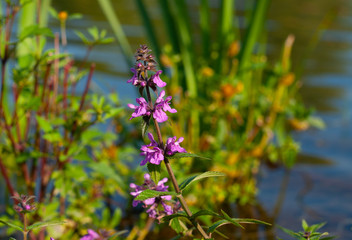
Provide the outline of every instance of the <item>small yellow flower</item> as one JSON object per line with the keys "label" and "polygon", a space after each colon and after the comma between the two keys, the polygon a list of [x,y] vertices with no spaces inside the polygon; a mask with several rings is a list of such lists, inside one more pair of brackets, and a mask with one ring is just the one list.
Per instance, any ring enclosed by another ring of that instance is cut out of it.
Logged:
{"label": "small yellow flower", "polygon": [[201,72],[202,76],[207,77],[212,77],[214,74],[214,70],[212,68],[208,67],[203,67],[201,70]]}
{"label": "small yellow flower", "polygon": [[280,79],[280,84],[284,85],[285,86],[289,86],[293,83],[295,79],[295,75],[292,73],[290,73],[284,76]]}
{"label": "small yellow flower", "polygon": [[60,21],[65,21],[68,17],[68,13],[65,11],[61,11],[58,13],[58,17]]}
{"label": "small yellow flower", "polygon": [[231,43],[228,50],[228,56],[230,57],[234,57],[239,53],[240,49],[240,45],[238,41],[235,41]]}

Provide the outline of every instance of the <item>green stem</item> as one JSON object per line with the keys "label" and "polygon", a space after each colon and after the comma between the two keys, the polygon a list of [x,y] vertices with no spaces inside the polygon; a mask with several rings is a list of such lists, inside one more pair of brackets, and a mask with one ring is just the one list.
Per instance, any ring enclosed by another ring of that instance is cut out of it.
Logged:
{"label": "green stem", "polygon": [[27,218],[25,213],[24,212],[23,217],[24,228],[23,233],[23,239],[26,240],[27,240],[27,236],[28,232],[27,230],[27,226],[28,222],[27,224]]}

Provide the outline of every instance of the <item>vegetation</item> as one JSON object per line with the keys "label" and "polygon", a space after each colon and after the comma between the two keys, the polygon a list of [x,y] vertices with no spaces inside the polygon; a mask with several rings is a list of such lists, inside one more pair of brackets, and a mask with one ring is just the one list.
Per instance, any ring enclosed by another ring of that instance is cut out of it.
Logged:
{"label": "vegetation", "polygon": [[[110,44],[114,39],[107,36],[107,31],[92,27],[87,30],[88,34],[76,31],[76,35],[88,47],[83,62],[77,62],[67,50],[66,22],[81,16],[50,9],[50,1],[9,1],[1,2],[2,13],[0,34],[1,76],[0,105],[0,170],[8,193],[6,213],[1,214],[0,223],[8,226],[6,233],[22,240],[14,231],[22,232],[23,239],[140,239],[170,226],[176,233],[174,239],[185,238],[221,239],[235,237],[234,233],[220,232],[222,226],[229,224],[242,228],[244,223],[270,225],[260,220],[230,217],[231,208],[223,209],[231,203],[245,205],[254,201],[256,192],[256,175],[262,163],[281,164],[290,169],[294,165],[299,146],[291,137],[291,130],[305,130],[310,126],[322,126],[322,122],[311,116],[311,110],[305,108],[298,95],[300,83],[291,69],[290,58],[294,37],[289,35],[283,46],[281,58],[272,64],[265,54],[265,33],[263,25],[270,0],[257,1],[249,18],[246,30],[242,31],[233,19],[233,0],[223,0],[220,4],[216,32],[211,29],[209,1],[201,0],[199,8],[199,32],[195,32],[188,15],[187,6],[183,0],[158,1],[169,42],[160,45],[146,3],[141,0],[136,0],[155,58],[144,44],[135,52],[136,63],[132,65],[132,49],[108,0],[98,0],[112,27],[129,65],[134,66],[132,78],[127,81],[138,88],[140,96],[136,101],[138,105],[128,104],[134,112],[122,105],[116,93],[102,96],[90,91],[95,69],[94,63],[87,68],[90,53],[98,44]],[[46,24],[49,13],[60,22],[60,33],[53,33]],[[304,234],[285,231],[305,239],[317,239],[317,225],[310,227],[304,223],[304,230],[315,233],[306,238]],[[142,121],[142,135],[135,131]],[[173,190],[166,186],[167,176],[173,186]],[[148,134],[147,146],[140,142]],[[162,128],[158,125],[164,122],[170,123]],[[196,36],[200,37],[200,44],[195,42]],[[137,167],[140,162],[148,168]],[[163,140],[163,136],[175,136]]]}

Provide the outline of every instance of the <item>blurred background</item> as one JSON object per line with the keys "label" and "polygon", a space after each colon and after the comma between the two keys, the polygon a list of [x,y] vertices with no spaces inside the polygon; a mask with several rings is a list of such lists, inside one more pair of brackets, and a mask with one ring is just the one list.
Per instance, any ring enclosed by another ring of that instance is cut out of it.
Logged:
{"label": "blurred background", "polygon": [[[265,52],[267,61],[272,64],[281,57],[284,43],[289,35],[293,35],[295,40],[292,48],[291,59],[291,68],[302,86],[297,92],[304,105],[315,109],[313,115],[322,119],[326,125],[324,129],[311,128],[291,132],[294,140],[300,147],[294,166],[289,168],[276,163],[261,164],[256,174],[257,194],[254,201],[258,205],[254,210],[248,207],[248,212],[254,211],[262,213],[254,216],[259,219],[273,221],[282,226],[299,231],[302,218],[309,223],[327,222],[323,230],[342,239],[352,239],[352,124],[352,6],[352,2],[347,0],[330,1],[326,0],[272,0],[269,5],[264,27],[266,34],[258,42],[265,42],[265,49],[259,51]],[[137,94],[134,87],[125,83],[131,77],[130,68],[117,40],[111,44],[98,46],[92,51],[88,61],[95,62],[97,66],[91,91],[103,94],[116,91],[120,97],[123,104],[133,101]],[[81,13],[83,18],[66,22],[68,46],[64,49],[73,54],[77,61],[83,60],[85,55],[85,47],[73,30],[85,32],[87,28],[93,26],[108,30],[108,36],[115,35],[98,1],[92,0],[61,0],[52,2],[52,7],[57,11],[66,11],[70,14]],[[119,19],[132,50],[143,44],[152,45],[138,3],[142,1],[118,0],[111,1],[114,11]],[[167,53],[170,41],[164,27],[162,12],[158,1],[149,0],[144,2],[160,46],[167,46],[159,49]],[[238,1],[233,4],[233,20],[237,25],[239,32],[244,34],[255,1]],[[193,33],[192,37],[197,46],[201,38],[199,9],[201,5],[198,1],[187,1],[185,11],[188,15]],[[220,9],[220,1],[213,0],[209,2],[210,12],[210,29],[216,28]],[[260,228],[252,234],[250,229],[240,239],[270,239],[267,232]],[[60,32],[60,22],[50,17],[48,25],[55,32]],[[286,236],[279,230],[273,230],[281,237]],[[240,210],[233,210],[235,214],[247,214]],[[218,34],[214,30],[210,35],[214,37]]]}

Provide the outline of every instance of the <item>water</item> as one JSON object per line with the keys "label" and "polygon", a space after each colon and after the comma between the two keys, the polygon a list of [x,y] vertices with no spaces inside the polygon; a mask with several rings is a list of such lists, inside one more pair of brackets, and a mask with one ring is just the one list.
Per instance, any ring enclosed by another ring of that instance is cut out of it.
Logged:
{"label": "water", "polygon": [[[263,168],[260,175],[259,193],[258,200],[268,214],[276,219],[279,225],[299,231],[301,219],[305,219],[311,224],[326,221],[327,225],[322,229],[338,236],[342,239],[352,239],[352,170],[351,166],[352,146],[352,83],[351,79],[352,75],[351,61],[352,57],[352,5],[350,1],[308,0],[273,0],[270,10],[268,25],[268,40],[270,44],[270,56],[274,58],[278,57],[282,45],[288,34],[295,34],[296,40],[293,51],[293,60],[295,68],[305,56],[310,40],[324,17],[333,9],[337,10],[337,15],[305,61],[302,78],[304,85],[301,92],[307,105],[317,108],[317,115],[323,119],[328,127],[324,130],[311,130],[301,133],[296,133],[295,137],[301,144],[302,152],[294,169],[288,173],[283,170]],[[122,98],[128,98],[134,91],[132,86],[125,84],[129,68],[125,63],[118,45],[115,43],[110,45],[97,47],[92,53],[91,57],[97,64],[97,71],[95,75],[95,87],[98,91],[107,92],[111,89],[117,90]],[[68,36],[69,46],[68,51],[76,55],[76,59],[82,59],[84,55],[84,48],[71,29],[77,29],[83,31],[88,27],[95,25],[101,28],[110,29],[96,1],[76,0],[61,0],[52,2],[57,11],[65,10],[71,13],[83,13],[84,19],[71,21],[68,25]],[[112,1],[128,36],[133,48],[146,41],[146,37],[133,1],[121,0]],[[155,14],[153,21],[160,23],[161,16],[156,9],[152,8]],[[50,20],[51,25],[59,31],[58,24]],[[217,1],[211,1],[213,7],[217,6]],[[155,1],[148,1],[150,6],[154,5]],[[277,231],[281,237],[286,236]]]}

